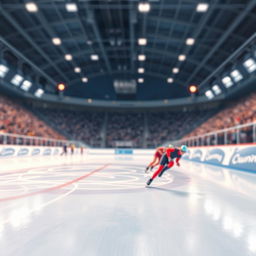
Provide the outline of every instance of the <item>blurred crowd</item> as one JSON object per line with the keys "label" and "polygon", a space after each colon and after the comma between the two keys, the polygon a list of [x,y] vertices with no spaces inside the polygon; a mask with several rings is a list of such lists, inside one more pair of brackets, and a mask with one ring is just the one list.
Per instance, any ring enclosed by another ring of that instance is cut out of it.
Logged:
{"label": "blurred crowd", "polygon": [[40,109],[36,110],[47,119],[51,123],[58,129],[58,131],[62,132],[67,135],[69,139],[75,140],[82,141],[94,147],[101,147],[102,139],[102,135],[101,133],[104,116],[104,113],[92,112],[86,112],[66,110],[41,109]]}
{"label": "blurred crowd", "polygon": [[[185,136],[185,138],[201,135],[211,132],[224,129],[235,126],[249,123],[256,122],[256,93],[252,93],[252,94],[230,105],[223,110],[222,110],[191,132]],[[252,142],[253,131],[252,127],[248,126],[238,130],[231,130],[227,132],[226,139],[229,144],[240,142]],[[225,137],[224,133],[220,133],[217,137],[212,136],[210,139],[210,144],[216,144],[216,143],[220,144],[224,143]],[[207,145],[207,142],[202,143]]]}
{"label": "blurred crowd", "polygon": [[191,112],[159,112],[148,114],[148,132],[147,147],[156,147],[167,141],[177,140],[194,128],[200,124],[206,119],[214,113],[208,110],[209,111],[202,111],[198,110]]}
{"label": "blurred crowd", "polygon": [[108,113],[108,120],[106,130],[106,141],[107,147],[130,147],[139,148],[143,147],[143,141],[145,121],[144,114],[140,113]]}
{"label": "blurred crowd", "polygon": [[[55,139],[67,139],[81,141],[93,147],[113,147],[154,148],[168,141],[176,140],[181,138],[186,134],[185,138],[200,135],[229,127],[252,122],[256,122],[256,92],[227,107],[215,115],[213,110],[203,110],[172,112],[168,111],[156,112],[97,112],[47,109],[43,108],[33,109],[33,114],[21,105],[6,97],[0,95],[0,132],[42,137],[47,137]],[[252,136],[253,132],[251,127],[245,127],[240,130],[238,135],[237,130],[230,131],[226,134],[222,133],[217,136],[210,136],[199,143],[203,145],[222,143],[226,140],[228,143],[245,142],[252,142]],[[42,121],[34,115],[40,116],[44,121]]]}
{"label": "blurred crowd", "polygon": [[64,137],[55,131],[27,110],[20,105],[16,103],[12,100],[4,96],[0,96],[0,133],[9,133],[23,135],[32,136],[45,137],[55,139],[65,139]]}

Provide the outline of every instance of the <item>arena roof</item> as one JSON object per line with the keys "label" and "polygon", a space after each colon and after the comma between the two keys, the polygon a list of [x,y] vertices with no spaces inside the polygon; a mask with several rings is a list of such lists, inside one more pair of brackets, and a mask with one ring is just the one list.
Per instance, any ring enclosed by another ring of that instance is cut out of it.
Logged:
{"label": "arena roof", "polygon": [[[1,24],[1,36],[8,42],[21,52],[42,70],[56,81],[65,81],[71,85],[76,85],[96,77],[103,76],[115,77],[118,73],[133,78],[152,76],[177,85],[181,87],[194,83],[200,84],[211,73],[255,32],[256,16],[256,0],[213,0],[209,1],[189,0],[156,0],[146,1],[151,9],[147,12],[141,12],[139,8],[148,6],[138,6],[141,2],[137,0],[83,0],[71,1],[53,0],[49,1],[43,0],[34,1],[34,5],[28,5],[28,1],[12,0],[1,0],[0,10]],[[145,61],[138,61],[139,55],[145,55]],[[75,5],[67,5],[67,3],[75,3]]]}

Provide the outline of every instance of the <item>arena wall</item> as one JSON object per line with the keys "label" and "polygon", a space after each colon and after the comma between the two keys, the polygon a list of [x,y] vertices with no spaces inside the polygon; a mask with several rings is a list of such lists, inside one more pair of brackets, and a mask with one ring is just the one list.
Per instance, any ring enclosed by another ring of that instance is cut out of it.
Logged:
{"label": "arena wall", "polygon": [[196,161],[201,163],[212,164],[214,165],[237,169],[244,171],[248,171],[251,172],[256,173],[256,144],[246,144],[242,145],[238,145],[216,146],[192,147],[186,155],[184,155],[184,159],[192,161]]}
{"label": "arena wall", "polygon": [[[22,157],[26,157],[43,156],[60,155],[62,151],[63,151],[61,147],[53,147],[33,146],[25,146],[5,145],[0,145],[0,159],[3,158]],[[76,149],[75,153],[79,153],[79,149]]]}

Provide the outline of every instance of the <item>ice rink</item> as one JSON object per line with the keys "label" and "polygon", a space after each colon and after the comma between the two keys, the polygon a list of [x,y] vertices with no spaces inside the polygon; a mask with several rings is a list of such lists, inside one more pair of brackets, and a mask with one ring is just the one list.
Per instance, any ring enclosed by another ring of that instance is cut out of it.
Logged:
{"label": "ice rink", "polygon": [[0,189],[0,255],[7,256],[42,256],[49,255],[72,256],[187,256],[237,256],[256,255],[256,175],[211,165],[207,165],[181,160],[181,167],[175,167],[153,182],[149,189],[144,186],[149,177],[144,174],[145,167],[151,159],[151,156],[86,156],[66,156],[5,159],[1,159],[0,174],[1,178]]}

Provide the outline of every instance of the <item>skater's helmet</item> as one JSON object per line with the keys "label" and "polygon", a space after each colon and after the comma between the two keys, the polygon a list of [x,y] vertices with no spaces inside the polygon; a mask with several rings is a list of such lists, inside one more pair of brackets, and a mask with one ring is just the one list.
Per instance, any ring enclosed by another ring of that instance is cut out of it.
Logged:
{"label": "skater's helmet", "polygon": [[186,145],[182,145],[181,148],[182,153],[183,152],[187,152],[188,150],[188,149]]}
{"label": "skater's helmet", "polygon": [[170,144],[169,143],[168,148],[174,148],[174,145]]}

